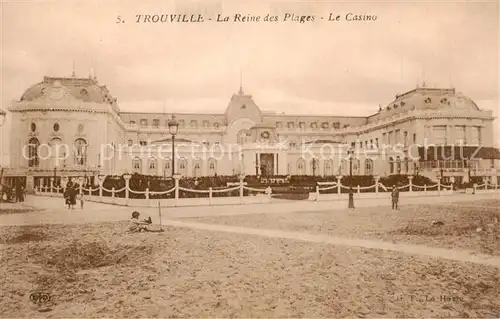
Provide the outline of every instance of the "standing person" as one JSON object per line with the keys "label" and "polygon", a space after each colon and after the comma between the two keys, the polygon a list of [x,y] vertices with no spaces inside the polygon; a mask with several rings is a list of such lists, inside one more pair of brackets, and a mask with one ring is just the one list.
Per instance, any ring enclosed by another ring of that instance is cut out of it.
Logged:
{"label": "standing person", "polygon": [[65,205],[67,205],[69,210],[71,208],[70,205],[70,198],[69,194],[71,186],[71,185],[68,184],[66,187],[66,188],[63,195],[65,200]]}
{"label": "standing person", "polygon": [[69,194],[71,210],[72,208],[73,210],[76,204],[76,191],[72,184],[72,186],[70,188]]}
{"label": "standing person", "polygon": [[392,203],[392,209],[395,210],[395,209],[398,210],[399,193],[399,189],[395,186],[397,185],[393,185],[392,192],[391,191]]}
{"label": "standing person", "polygon": [[16,182],[15,190],[16,196],[16,202],[21,202],[21,194],[22,190],[21,189],[21,185],[18,179]]}
{"label": "standing person", "polygon": [[24,202],[25,195],[26,191],[24,186],[22,185],[21,184],[20,197],[20,202]]}
{"label": "standing person", "polygon": [[77,198],[79,200],[81,209],[83,210],[84,204],[84,199],[82,194],[80,193],[78,193]]}

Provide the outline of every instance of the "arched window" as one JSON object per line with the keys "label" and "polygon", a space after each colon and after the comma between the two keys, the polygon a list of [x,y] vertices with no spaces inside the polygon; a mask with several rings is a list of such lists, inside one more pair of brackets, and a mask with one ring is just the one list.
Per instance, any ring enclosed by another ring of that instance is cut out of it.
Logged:
{"label": "arched window", "polygon": [[134,159],[133,157],[132,164],[133,172],[136,173],[141,173],[142,169],[142,162],[140,158],[136,157]]}
{"label": "arched window", "polygon": [[329,176],[333,175],[333,169],[332,171],[333,165],[333,160],[331,159],[324,161],[324,175]]}
{"label": "arched window", "polygon": [[148,165],[150,170],[152,170],[156,169],[157,165],[157,162],[155,158],[154,157],[150,157],[148,161]]}
{"label": "arched window", "polygon": [[319,173],[319,160],[315,158],[314,157],[311,161],[310,166],[311,164],[311,172],[313,176],[317,176]]}
{"label": "arched window", "polygon": [[390,174],[394,174],[394,160],[391,156],[389,159],[389,170]]}
{"label": "arched window", "polygon": [[217,163],[215,159],[214,158],[210,158],[208,161],[209,174],[210,176],[214,176],[217,172]]}
{"label": "arched window", "polygon": [[246,137],[248,133],[248,131],[244,129],[241,129],[237,134],[237,143],[241,145],[243,145],[246,141]]}
{"label": "arched window", "polygon": [[296,163],[297,169],[297,175],[305,175],[305,160],[301,158],[297,160],[297,165]]}
{"label": "arched window", "polygon": [[352,175],[359,175],[360,173],[360,160],[358,159],[352,159]]}
{"label": "arched window", "polygon": [[53,162],[55,166],[59,166],[63,161],[65,157],[65,145],[62,144],[62,140],[59,138],[53,138],[50,143],[51,145],[51,157],[53,158]]}
{"label": "arched window", "polygon": [[373,160],[371,159],[366,159],[365,162],[365,175],[373,175]]}
{"label": "arched window", "polygon": [[346,159],[342,159],[341,161],[340,170],[339,174],[342,175],[349,175],[349,165],[347,160]]}
{"label": "arched window", "polygon": [[398,155],[396,162],[397,166],[396,169],[396,173],[399,174],[401,173],[401,160],[399,156]]}
{"label": "arched window", "polygon": [[38,152],[40,143],[39,142],[37,138],[31,138],[28,143],[28,163],[29,167],[38,167],[39,165],[39,156]]}
{"label": "arched window", "polygon": [[194,160],[193,167],[193,176],[196,177],[200,177],[202,175],[201,172],[201,159],[197,158]]}
{"label": "arched window", "polygon": [[85,165],[87,160],[87,142],[83,139],[80,138],[75,141],[74,145],[75,163],[77,165]]}
{"label": "arched window", "polygon": [[182,175],[182,176],[186,176],[187,172],[187,162],[185,158],[181,158],[180,160],[179,158],[179,169],[178,173]]}

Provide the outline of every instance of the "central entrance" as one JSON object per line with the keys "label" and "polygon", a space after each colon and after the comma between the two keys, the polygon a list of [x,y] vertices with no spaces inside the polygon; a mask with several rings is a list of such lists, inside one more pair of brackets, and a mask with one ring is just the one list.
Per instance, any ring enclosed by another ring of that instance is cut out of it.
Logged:
{"label": "central entrance", "polygon": [[260,172],[263,177],[273,176],[274,174],[274,164],[275,166],[274,159],[274,154],[272,153],[261,153],[260,156],[260,168],[261,172]]}

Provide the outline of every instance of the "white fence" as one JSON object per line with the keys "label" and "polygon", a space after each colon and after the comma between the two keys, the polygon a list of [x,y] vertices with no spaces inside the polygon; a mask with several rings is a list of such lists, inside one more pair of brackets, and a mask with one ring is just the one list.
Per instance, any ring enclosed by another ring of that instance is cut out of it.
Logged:
{"label": "white fence", "polygon": [[[102,186],[102,180],[97,186],[86,188],[80,185],[77,191],[83,196],[84,200],[125,206],[142,207],[156,207],[159,201],[161,206],[201,206],[269,203],[273,201],[271,187],[261,188],[247,187],[242,178],[235,186],[222,189],[213,189],[203,190],[184,188],[179,185],[179,179],[175,178],[175,184],[173,188],[160,192],[147,190],[143,191],[132,190],[129,185],[129,179],[125,179],[126,185],[120,189],[108,189]],[[450,195],[456,193],[452,185],[444,185],[439,182],[435,184],[421,186],[413,185],[410,178],[407,185],[397,186],[399,190],[408,190],[400,193],[400,197],[423,196],[435,196]],[[348,190],[352,187],[336,182],[319,182],[315,192],[309,194],[309,200],[320,201],[338,200],[347,196],[346,192],[342,193],[342,189]],[[355,198],[369,198],[386,197],[391,190],[376,180],[374,185],[363,187],[357,186],[352,188]],[[41,186],[34,189],[36,195],[62,197],[65,189],[57,186]],[[487,183],[476,185],[468,191],[471,193],[479,192],[495,192],[499,189],[498,185],[491,185]],[[208,197],[196,198],[180,198],[179,191],[191,193],[208,194]],[[228,193],[239,190],[239,196],[213,197],[213,193]],[[173,198],[165,199],[152,199],[151,195],[164,195],[174,193]],[[130,194],[139,194],[144,195],[145,199],[130,198]],[[258,194],[244,197],[244,190]],[[329,190],[336,190],[336,192],[325,194],[320,192]],[[116,194],[125,191],[125,197],[117,197]],[[108,192],[112,196],[104,196],[102,192]],[[98,191],[98,195],[92,194]]]}

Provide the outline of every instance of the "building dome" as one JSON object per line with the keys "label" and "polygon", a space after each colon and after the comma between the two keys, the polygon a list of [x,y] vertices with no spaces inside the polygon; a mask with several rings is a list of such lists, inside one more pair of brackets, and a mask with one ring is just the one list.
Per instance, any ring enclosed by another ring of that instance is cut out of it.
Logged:
{"label": "building dome", "polygon": [[85,102],[104,103],[110,104],[116,107],[116,100],[110,93],[106,86],[100,86],[95,78],[78,78],[74,77],[66,78],[44,77],[43,81],[34,85],[27,89],[21,97],[20,101],[32,101],[42,97],[44,93],[54,88],[62,88],[74,98]]}
{"label": "building dome", "polygon": [[369,118],[370,121],[387,118],[401,113],[405,113],[412,110],[434,110],[449,111],[453,110],[462,111],[478,111],[480,110],[476,104],[468,97],[460,93],[455,92],[455,89],[423,88],[417,88],[415,89],[400,95],[396,96],[395,100],[388,104],[385,108],[380,107],[379,112]]}

